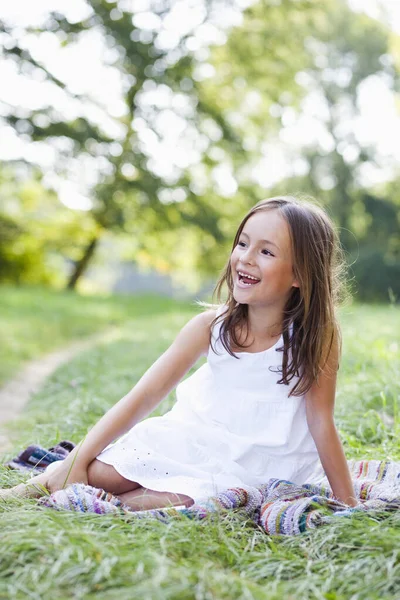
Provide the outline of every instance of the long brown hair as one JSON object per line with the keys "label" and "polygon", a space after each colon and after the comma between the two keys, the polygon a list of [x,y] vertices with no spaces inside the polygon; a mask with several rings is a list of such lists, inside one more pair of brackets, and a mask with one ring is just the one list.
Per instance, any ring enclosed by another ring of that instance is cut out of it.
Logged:
{"label": "long brown hair", "polygon": [[[300,396],[306,393],[317,378],[328,357],[334,341],[338,340],[340,333],[335,311],[341,297],[344,266],[340,244],[332,222],[324,210],[311,203],[284,196],[271,198],[260,202],[249,211],[240,224],[234,239],[232,251],[237,245],[244,226],[251,216],[261,211],[278,210],[289,226],[292,249],[293,271],[299,287],[293,287],[291,294],[284,308],[282,328],[283,344],[282,376],[278,383],[288,385],[296,377],[300,378],[291,390],[290,395]],[[221,323],[219,338],[225,349],[233,356],[238,358],[232,350],[232,344],[240,349],[245,347],[238,338],[243,329],[248,332],[248,305],[238,304],[233,297],[233,280],[229,260],[213,292],[221,303],[225,284],[228,290],[228,296],[225,302],[227,310],[215,318],[212,324]]]}

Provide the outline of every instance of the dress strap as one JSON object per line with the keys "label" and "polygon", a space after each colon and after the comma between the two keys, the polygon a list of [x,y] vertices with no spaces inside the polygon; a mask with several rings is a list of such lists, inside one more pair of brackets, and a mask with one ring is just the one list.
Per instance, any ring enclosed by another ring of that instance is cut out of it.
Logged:
{"label": "dress strap", "polygon": [[218,317],[218,322],[213,326],[211,334],[212,338],[213,345],[218,344],[216,345],[220,346],[219,339],[220,330],[222,322],[222,321],[219,317],[224,313],[227,308],[226,304],[223,304],[218,307],[216,311],[216,317],[217,319]]}
{"label": "dress strap", "polygon": [[216,315],[218,317],[222,314],[227,310],[227,306],[228,305],[224,304],[222,305],[221,305],[217,308]]}

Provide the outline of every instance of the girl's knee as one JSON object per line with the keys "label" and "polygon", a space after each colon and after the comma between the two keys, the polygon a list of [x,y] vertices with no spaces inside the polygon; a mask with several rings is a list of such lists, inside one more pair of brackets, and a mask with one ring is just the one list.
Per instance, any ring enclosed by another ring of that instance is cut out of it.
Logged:
{"label": "girl's knee", "polygon": [[117,472],[113,466],[104,463],[96,459],[94,459],[89,465],[87,470],[88,484],[94,487],[104,489],[104,490],[113,494],[121,494],[137,488],[141,486],[135,482],[126,479]]}

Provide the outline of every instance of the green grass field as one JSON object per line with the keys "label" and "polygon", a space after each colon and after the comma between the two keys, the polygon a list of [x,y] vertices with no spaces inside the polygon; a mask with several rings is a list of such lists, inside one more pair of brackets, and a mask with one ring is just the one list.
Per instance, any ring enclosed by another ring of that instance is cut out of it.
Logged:
{"label": "green grass field", "polygon": [[[29,359],[36,358],[44,353],[63,346],[72,340],[83,339],[104,329],[129,327],[130,320],[142,315],[153,315],[159,312],[177,311],[178,304],[165,298],[162,302],[152,296],[130,297],[119,296],[117,300],[112,297],[80,296],[68,291],[56,293],[48,290],[35,287],[16,288],[9,286],[0,286],[0,385],[9,378]],[[180,305],[186,311],[187,305]]]}
{"label": "green grass field", "polygon": [[[250,522],[245,523],[235,514],[199,522],[178,521],[168,524],[144,522],[133,523],[127,518],[60,513],[37,507],[35,501],[17,501],[0,505],[0,598],[66,599],[73,598],[164,600],[237,600],[301,600],[305,599],[350,600],[400,599],[400,515],[358,515],[294,538],[269,537]],[[38,298],[9,290],[10,306],[3,294],[1,304],[17,324],[19,307],[26,327],[18,328],[18,357],[33,356],[32,347],[24,354],[24,330],[46,331],[48,311],[52,312],[54,322],[64,323],[56,340],[50,336],[53,346],[79,335],[113,324],[122,328],[122,339],[86,352],[57,371],[34,398],[14,429],[15,449],[34,442],[47,446],[62,438],[78,440],[105,410],[125,393],[169,343],[183,323],[196,311],[195,307],[160,299],[95,299],[41,292],[41,310],[34,310]],[[348,457],[389,458],[400,461],[399,438],[400,363],[399,350],[400,310],[397,306],[352,306],[342,309],[343,347],[337,402],[337,421]],[[21,474],[0,469],[0,487],[21,481]],[[172,393],[153,414],[164,413],[175,399]],[[47,349],[44,340],[38,351]],[[29,345],[34,335],[26,334]]]}

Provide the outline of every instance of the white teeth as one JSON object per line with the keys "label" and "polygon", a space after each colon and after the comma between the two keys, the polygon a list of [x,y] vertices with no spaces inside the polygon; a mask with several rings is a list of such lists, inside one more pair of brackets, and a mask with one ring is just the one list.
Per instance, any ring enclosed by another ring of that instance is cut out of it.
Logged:
{"label": "white teeth", "polygon": [[252,276],[248,274],[238,271],[238,274],[243,277],[245,277],[249,279],[251,279],[255,281],[259,281],[259,279]]}

